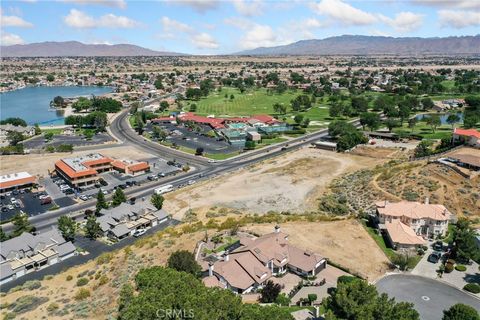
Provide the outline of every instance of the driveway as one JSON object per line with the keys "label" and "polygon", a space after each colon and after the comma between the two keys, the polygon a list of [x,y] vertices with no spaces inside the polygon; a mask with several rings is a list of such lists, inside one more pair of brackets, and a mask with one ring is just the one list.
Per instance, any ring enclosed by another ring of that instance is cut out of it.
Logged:
{"label": "driveway", "polygon": [[393,297],[398,301],[413,302],[415,309],[419,312],[421,320],[437,320],[442,318],[444,310],[449,308],[456,303],[461,303],[469,305],[480,311],[480,300],[456,288],[436,280],[413,275],[399,274],[387,276],[379,280],[375,285],[380,293],[387,293],[389,297]]}
{"label": "driveway", "polygon": [[438,278],[437,277],[437,271],[439,268],[441,264],[441,259],[436,263],[434,263],[427,261],[428,257],[433,251],[433,250],[429,248],[425,253],[423,257],[422,258],[411,272],[411,274],[416,275],[422,276],[434,279]]}

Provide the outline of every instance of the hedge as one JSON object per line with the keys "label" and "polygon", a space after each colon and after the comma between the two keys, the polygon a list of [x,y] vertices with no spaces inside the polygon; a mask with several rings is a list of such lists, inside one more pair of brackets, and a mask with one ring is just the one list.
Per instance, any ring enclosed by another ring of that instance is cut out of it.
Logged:
{"label": "hedge", "polygon": [[480,285],[476,283],[469,283],[463,287],[463,289],[469,292],[476,294],[480,293]]}
{"label": "hedge", "polygon": [[455,268],[457,271],[461,271],[462,272],[466,271],[467,267],[466,269],[466,266],[462,265],[456,265]]}

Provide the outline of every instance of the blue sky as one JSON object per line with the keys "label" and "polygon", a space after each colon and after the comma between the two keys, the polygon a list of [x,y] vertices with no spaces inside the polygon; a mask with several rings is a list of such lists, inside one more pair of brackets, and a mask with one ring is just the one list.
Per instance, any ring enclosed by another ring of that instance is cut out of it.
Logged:
{"label": "blue sky", "polygon": [[18,0],[14,1],[2,0],[1,5],[1,45],[7,45],[49,41],[64,41],[75,40],[87,43],[130,43],[153,49],[195,54],[223,54],[263,46],[281,45],[304,39],[321,38],[346,34],[369,35],[436,37],[480,34],[480,0],[391,0],[363,1],[333,0],[303,1],[231,0],[227,1],[201,0],[130,1],[126,0]]}

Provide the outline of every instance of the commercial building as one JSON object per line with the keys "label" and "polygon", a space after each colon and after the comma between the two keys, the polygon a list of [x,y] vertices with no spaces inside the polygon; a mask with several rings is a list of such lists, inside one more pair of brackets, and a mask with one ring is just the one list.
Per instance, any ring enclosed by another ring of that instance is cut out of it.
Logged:
{"label": "commercial building", "polygon": [[148,163],[146,162],[129,161],[125,160],[116,160],[112,162],[113,169],[114,169],[122,173],[133,176],[143,174],[150,171],[150,167]]}
{"label": "commercial building", "polygon": [[251,292],[261,288],[273,275],[281,275],[289,271],[304,277],[314,276],[326,268],[327,260],[312,252],[300,249],[288,243],[288,235],[280,231],[280,229],[277,225],[274,232],[257,238],[253,238],[245,236],[240,237],[240,246],[231,252],[226,252],[222,260],[219,260],[208,265],[208,276],[203,279],[204,283],[209,286],[215,286],[229,289],[236,293],[242,294]]}
{"label": "commercial building", "polygon": [[74,256],[76,248],[71,242],[65,240],[57,229],[51,229],[51,230],[37,235],[33,235],[29,233],[23,233],[19,236],[2,242],[0,248],[0,284],[16,279],[26,274],[54,264]]}
{"label": "commercial building", "polygon": [[56,173],[60,176],[72,186],[76,188],[92,185],[97,183],[99,179],[98,173],[110,171],[113,169],[112,165],[113,159],[104,156],[98,153],[93,153],[87,155],[78,157],[61,159],[55,163],[55,167]]}
{"label": "commercial building", "polygon": [[97,218],[104,235],[115,240],[119,240],[134,234],[137,229],[147,229],[169,220],[171,216],[163,209],[158,210],[153,206],[146,202],[138,202],[134,204],[123,203],[116,207],[101,210],[100,213],[101,216]]}
{"label": "commercial building", "polygon": [[381,201],[376,203],[376,215],[377,221],[381,230],[385,231],[393,247],[399,249],[408,249],[425,243],[425,238],[432,238],[441,235],[445,235],[448,229],[448,224],[453,215],[443,205],[437,204],[430,204],[427,197],[426,203],[403,201],[393,203],[386,201]]}
{"label": "commercial building", "polygon": [[36,182],[36,177],[32,176],[26,172],[19,172],[17,173],[8,174],[0,176],[0,193],[4,193],[9,191],[21,189],[26,188],[33,186]]}

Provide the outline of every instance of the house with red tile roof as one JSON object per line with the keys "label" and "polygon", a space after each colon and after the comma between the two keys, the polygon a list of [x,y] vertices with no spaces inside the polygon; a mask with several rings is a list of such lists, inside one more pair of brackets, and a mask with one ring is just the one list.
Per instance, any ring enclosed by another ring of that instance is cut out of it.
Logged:
{"label": "house with red tile roof", "polygon": [[208,276],[203,279],[204,283],[209,286],[214,286],[229,289],[236,293],[242,294],[254,291],[262,287],[272,276],[281,275],[287,272],[292,272],[304,277],[314,276],[326,268],[327,263],[326,259],[315,253],[292,246],[288,241],[288,235],[280,231],[280,229],[277,225],[274,232],[260,237],[253,238],[246,236],[240,237],[240,246],[231,252],[226,252],[222,259],[208,265]]}
{"label": "house with red tile roof", "polygon": [[477,130],[472,128],[473,129],[467,129],[455,128],[453,132],[453,141],[456,142],[463,142],[467,145],[475,147],[480,148],[480,131]]}
{"label": "house with red tile roof", "polygon": [[380,201],[376,203],[376,215],[380,229],[385,231],[393,246],[398,249],[403,248],[411,248],[425,243],[425,238],[432,238],[441,235],[445,235],[448,229],[448,224],[453,215],[445,206],[438,204],[430,204],[427,197],[425,203],[406,201],[402,201],[394,203],[387,201]]}

